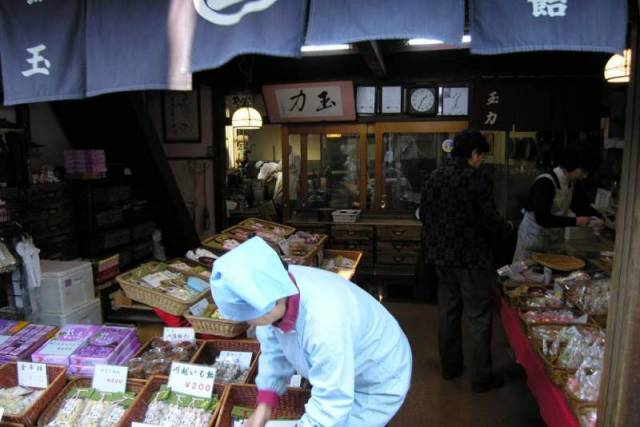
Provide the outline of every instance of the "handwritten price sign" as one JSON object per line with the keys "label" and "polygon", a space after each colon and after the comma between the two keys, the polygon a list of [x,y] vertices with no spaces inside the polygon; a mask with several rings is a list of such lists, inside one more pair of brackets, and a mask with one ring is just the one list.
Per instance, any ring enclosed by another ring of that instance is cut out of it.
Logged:
{"label": "handwritten price sign", "polygon": [[48,388],[48,378],[46,364],[23,362],[17,362],[18,376],[18,382],[20,386],[36,388]]}
{"label": "handwritten price sign", "polygon": [[209,399],[212,395],[215,381],[216,369],[207,366],[195,365],[176,362],[172,363],[168,386],[174,391],[196,397]]}
{"label": "handwritten price sign", "polygon": [[107,365],[101,365],[99,364],[95,366],[92,387],[101,392],[105,392],[122,393],[126,391],[126,387],[128,372],[128,368],[126,367]]}
{"label": "handwritten price sign", "polygon": [[180,342],[184,341],[195,342],[195,332],[193,328],[175,328],[165,327],[164,330],[163,339],[173,343]]}

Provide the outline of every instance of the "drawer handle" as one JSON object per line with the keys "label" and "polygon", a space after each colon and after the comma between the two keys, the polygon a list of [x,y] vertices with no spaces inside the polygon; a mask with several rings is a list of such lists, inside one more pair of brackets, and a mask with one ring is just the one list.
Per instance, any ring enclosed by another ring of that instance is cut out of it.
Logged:
{"label": "drawer handle", "polygon": [[394,249],[399,250],[403,249],[407,246],[405,244],[399,243],[394,243],[392,244],[394,248]]}
{"label": "drawer handle", "polygon": [[347,230],[347,235],[352,236],[356,235],[358,233],[355,231],[349,230],[348,232]]}
{"label": "drawer handle", "polygon": [[56,209],[49,209],[48,213],[51,215],[54,215],[58,213],[58,210]]}
{"label": "drawer handle", "polygon": [[395,257],[392,257],[394,261],[399,263],[403,261],[404,259],[404,257],[399,257],[393,256]]}
{"label": "drawer handle", "polygon": [[392,233],[396,236],[400,236],[404,234],[406,230],[392,230]]}

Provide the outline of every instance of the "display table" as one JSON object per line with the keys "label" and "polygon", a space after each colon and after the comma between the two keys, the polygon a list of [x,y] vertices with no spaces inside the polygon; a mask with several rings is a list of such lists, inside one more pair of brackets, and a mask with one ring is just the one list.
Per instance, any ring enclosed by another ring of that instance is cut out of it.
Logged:
{"label": "display table", "polygon": [[500,309],[502,324],[509,342],[515,354],[517,362],[526,370],[528,386],[538,403],[541,416],[545,423],[550,427],[580,427],[579,423],[566,401],[562,390],[553,385],[545,372],[543,363],[532,347],[531,343],[521,327],[517,311],[511,308],[504,299],[500,301]]}

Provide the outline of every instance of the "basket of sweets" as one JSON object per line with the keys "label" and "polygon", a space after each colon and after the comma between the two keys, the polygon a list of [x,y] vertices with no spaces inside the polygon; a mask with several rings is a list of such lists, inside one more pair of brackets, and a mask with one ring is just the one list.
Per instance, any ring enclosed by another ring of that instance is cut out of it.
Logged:
{"label": "basket of sweets", "polygon": [[320,268],[333,272],[348,280],[352,280],[361,262],[363,255],[363,251],[354,251],[334,249],[325,249],[323,255],[323,259],[320,264]]}
{"label": "basket of sweets", "polygon": [[242,242],[237,240],[234,238],[223,232],[210,237],[202,241],[202,246],[207,249],[210,250],[219,255],[223,254],[233,249],[241,244]]}
{"label": "basket of sweets", "polygon": [[609,280],[594,280],[589,283],[583,283],[572,288],[567,294],[567,300],[576,307],[590,316],[594,322],[606,329],[608,313],[608,308],[610,296]]}
{"label": "basket of sweets", "polygon": [[187,276],[197,277],[198,278],[207,281],[209,281],[211,274],[211,269],[204,266],[199,262],[194,261],[184,258],[177,258],[167,262],[167,268],[171,271],[181,273]]}
{"label": "basket of sweets", "polygon": [[229,338],[236,338],[245,332],[249,326],[246,322],[237,322],[223,319],[216,306],[208,299],[209,303],[205,309],[197,315],[191,312],[185,313],[185,317],[197,333]]}
{"label": "basket of sweets", "polygon": [[577,411],[577,417],[581,427],[596,427],[597,423],[597,418],[598,414],[597,407],[598,406],[584,405]]}
{"label": "basket of sweets", "polygon": [[591,406],[597,406],[599,395],[600,382],[603,368],[603,354],[598,357],[587,357],[582,363],[575,373],[569,376],[564,386],[564,393],[568,402],[576,414],[580,412],[583,408]]}
{"label": "basket of sweets", "polygon": [[202,340],[198,340],[194,343],[190,341],[175,342],[175,343],[167,341],[159,337],[155,337],[146,342],[131,359],[127,361],[128,372],[129,378],[136,379],[147,379],[153,376],[166,376],[169,374],[171,363],[174,362],[191,363],[195,355],[204,343]]}
{"label": "basket of sweets", "polygon": [[573,374],[587,356],[604,350],[604,334],[599,328],[592,326],[539,325],[531,327],[531,336],[533,347],[544,363],[545,370],[553,383],[558,386],[562,386],[569,375]]}
{"label": "basket of sweets", "polygon": [[[232,384],[228,386],[219,414],[215,427],[225,427],[238,425],[251,416],[255,408],[258,391],[255,385]],[[297,388],[289,388],[280,398],[277,407],[273,409],[271,416],[272,420],[299,420],[303,415],[305,411],[305,405],[310,397],[310,391]]]}
{"label": "basket of sweets", "polygon": [[561,309],[520,309],[518,313],[523,329],[529,334],[530,328],[536,325],[554,324],[563,325],[582,325],[587,324],[588,320],[587,316],[574,309],[565,308]]}
{"label": "basket of sweets", "polygon": [[63,391],[54,397],[38,421],[38,426],[71,426],[80,425],[80,419],[89,426],[92,421],[97,425],[105,427],[120,427],[125,414],[144,387],[146,382],[134,380],[127,380],[126,391],[122,393],[115,393],[101,392],[92,388],[92,380],[88,378],[74,379],[66,385]]}
{"label": "basket of sweets", "polygon": [[323,257],[322,252],[328,236],[324,234],[311,233],[299,231],[290,236],[285,240],[280,241],[279,246],[284,255],[283,259],[291,264],[298,265],[317,266],[318,262],[322,263]]}
{"label": "basket of sweets", "polygon": [[130,427],[133,422],[142,423],[148,425],[169,425],[177,427],[213,427],[217,419],[226,387],[215,383],[211,399],[197,398],[174,392],[167,387],[168,377],[154,376],[148,381],[136,400],[124,416],[120,426],[125,427]]}
{"label": "basket of sweets", "polygon": [[4,414],[2,419],[7,422],[29,425],[34,425],[51,400],[62,390],[66,381],[66,369],[64,366],[52,365],[47,365],[47,373],[49,384],[47,388],[43,389],[35,389],[19,386],[18,379],[17,363],[12,362],[0,366],[0,407],[4,408]]}
{"label": "basket of sweets", "polygon": [[257,341],[251,340],[206,340],[195,356],[192,363],[202,365],[212,365],[216,370],[216,383],[224,384],[239,383],[252,383],[257,373],[257,367],[260,350],[260,345]]}
{"label": "basket of sweets", "polygon": [[117,280],[127,296],[131,299],[159,309],[176,316],[180,316],[192,305],[205,297],[210,292],[205,282],[200,289],[193,289],[184,274],[170,271],[165,263],[152,262],[143,265],[133,270],[118,276]]}
{"label": "basket of sweets", "polygon": [[283,238],[285,238],[292,234],[296,231],[293,227],[264,220],[256,218],[249,218],[238,224],[238,225],[244,228],[249,229],[255,231],[260,231],[264,230],[279,235]]}

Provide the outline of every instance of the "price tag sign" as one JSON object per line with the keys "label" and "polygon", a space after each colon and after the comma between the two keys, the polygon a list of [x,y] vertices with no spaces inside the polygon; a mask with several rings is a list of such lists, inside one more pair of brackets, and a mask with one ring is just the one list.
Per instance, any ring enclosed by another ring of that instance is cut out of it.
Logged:
{"label": "price tag sign", "polygon": [[23,387],[40,388],[48,388],[48,376],[46,366],[46,364],[25,362],[17,362],[18,380],[19,385]]}
{"label": "price tag sign", "polygon": [[221,351],[217,359],[218,360],[227,361],[239,366],[242,370],[246,370],[250,367],[252,356],[252,352],[243,352],[225,351]]}
{"label": "price tag sign", "polygon": [[0,344],[2,344],[7,341],[12,337],[10,336],[4,335],[0,335]]}
{"label": "price tag sign", "polygon": [[301,375],[297,374],[291,377],[289,386],[292,387],[301,387],[302,378]]}
{"label": "price tag sign", "polygon": [[195,332],[193,328],[177,328],[166,327],[164,330],[163,339],[170,342],[174,343],[178,342],[185,341],[195,342]]}
{"label": "price tag sign", "polygon": [[92,383],[92,387],[101,392],[110,393],[123,393],[126,391],[126,387],[128,372],[128,367],[96,364],[95,367]]}
{"label": "price tag sign", "polygon": [[175,392],[189,395],[194,397],[210,399],[212,395],[216,373],[216,369],[206,366],[189,364],[174,362],[172,364],[169,378],[168,387]]}
{"label": "price tag sign", "polygon": [[40,351],[40,353],[48,355],[63,356],[70,356],[76,349],[82,345],[82,342],[74,341],[66,341],[52,340],[44,347]]}
{"label": "price tag sign", "polygon": [[193,316],[200,316],[206,310],[209,305],[209,301],[205,298],[190,307],[190,312],[191,312]]}

